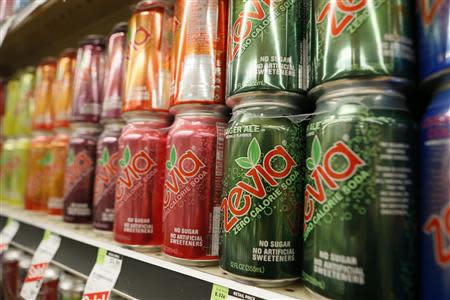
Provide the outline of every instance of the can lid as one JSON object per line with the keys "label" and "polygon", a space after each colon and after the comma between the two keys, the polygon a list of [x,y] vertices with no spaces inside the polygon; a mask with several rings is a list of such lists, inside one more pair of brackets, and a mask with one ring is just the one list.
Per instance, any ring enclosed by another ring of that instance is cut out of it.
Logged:
{"label": "can lid", "polygon": [[116,121],[118,122],[108,122],[104,124],[104,130],[120,130],[125,126],[125,122],[121,121]]}
{"label": "can lid", "polygon": [[235,95],[227,99],[227,105],[233,108],[233,112],[240,109],[258,106],[276,106],[289,108],[294,109],[300,112],[307,112],[312,110],[312,106],[309,102],[306,96],[301,94],[287,92],[259,91],[257,92],[249,92]]}
{"label": "can lid", "polygon": [[34,73],[36,70],[37,69],[33,66],[28,66],[25,68],[25,72],[30,73]]}
{"label": "can lid", "polygon": [[31,257],[29,255],[25,254],[24,253],[21,257],[19,264],[19,268],[23,270],[28,270],[31,264]]}
{"label": "can lid", "polygon": [[57,280],[60,276],[60,270],[54,266],[48,266],[44,274],[44,282],[47,282]]}
{"label": "can lid", "polygon": [[60,58],[63,57],[76,57],[77,51],[75,48],[65,48],[60,54],[59,56]]}
{"label": "can lid", "polygon": [[58,285],[58,290],[61,292],[78,292],[82,293],[84,290],[84,286],[85,286],[84,282],[80,279],[79,279],[67,274],[64,274],[61,278]]}
{"label": "can lid", "polygon": [[71,123],[71,127],[72,131],[73,134],[80,133],[90,133],[99,134],[102,130],[102,126],[98,124],[92,123]]}
{"label": "can lid", "polygon": [[122,113],[122,116],[126,121],[128,123],[144,121],[156,121],[161,120],[159,121],[167,123],[171,120],[171,115],[167,112],[162,112],[140,111],[130,111],[128,112]]}
{"label": "can lid", "polygon": [[147,10],[154,7],[166,7],[170,8],[174,6],[174,4],[175,0],[143,0],[136,4],[136,5],[134,8],[134,12],[137,12]]}
{"label": "can lid", "polygon": [[9,249],[4,252],[2,259],[3,262],[8,262],[19,261],[21,257],[23,254],[23,252],[17,249]]}
{"label": "can lid", "polygon": [[56,58],[51,56],[47,56],[47,57],[42,58],[39,64],[40,65],[56,64]]}
{"label": "can lid", "polygon": [[90,44],[91,45],[95,45],[103,47],[105,47],[106,41],[105,42],[105,38],[103,35],[96,34],[92,34],[85,36],[79,43],[79,47]]}
{"label": "can lid", "polygon": [[111,32],[111,34],[118,33],[118,32],[122,32],[126,33],[128,30],[128,22],[118,22],[113,28]]}
{"label": "can lid", "polygon": [[169,112],[177,116],[196,115],[207,115],[224,116],[228,116],[231,110],[227,106],[220,104],[180,104],[171,107]]}
{"label": "can lid", "polygon": [[308,93],[309,97],[315,101],[323,101],[332,98],[354,95],[369,94],[377,94],[388,95],[406,98],[405,94],[414,87],[413,83],[401,78],[393,77],[359,77],[357,78],[343,79],[327,82],[314,88]]}

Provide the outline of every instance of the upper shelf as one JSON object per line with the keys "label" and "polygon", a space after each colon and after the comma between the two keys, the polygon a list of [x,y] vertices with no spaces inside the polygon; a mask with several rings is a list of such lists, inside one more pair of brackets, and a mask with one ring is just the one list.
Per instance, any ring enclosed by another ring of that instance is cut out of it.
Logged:
{"label": "upper shelf", "polygon": [[[69,47],[76,47],[79,40],[85,35],[94,33],[107,35],[116,23],[128,20],[131,14],[131,8],[139,0],[39,0],[35,0],[12,18],[12,22],[3,42],[0,47],[0,76],[6,76],[23,67],[37,64],[42,57],[49,56],[58,56],[63,49]],[[0,27],[2,33],[2,27],[6,26],[4,22]]]}

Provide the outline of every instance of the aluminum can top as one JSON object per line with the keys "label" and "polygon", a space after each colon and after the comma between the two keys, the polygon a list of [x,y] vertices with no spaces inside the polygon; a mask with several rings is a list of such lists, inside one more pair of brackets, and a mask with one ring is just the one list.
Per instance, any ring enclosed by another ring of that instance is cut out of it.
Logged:
{"label": "aluminum can top", "polygon": [[240,94],[233,98],[233,104],[227,103],[230,106],[232,106],[233,112],[240,109],[245,108],[260,106],[275,106],[291,108],[299,111],[300,112],[308,112],[311,108],[307,98],[305,95],[295,93],[273,92],[249,92]]}
{"label": "aluminum can top", "polygon": [[53,266],[49,266],[46,270],[44,274],[44,282],[47,282],[57,280],[60,276],[61,273],[59,269]]}
{"label": "aluminum can top", "polygon": [[111,34],[117,33],[120,32],[127,32],[128,30],[128,23],[126,22],[120,22],[116,24],[113,28],[111,32]]}
{"label": "aluminum can top", "polygon": [[9,249],[4,252],[2,259],[3,262],[8,262],[19,261],[21,257],[23,254],[23,252],[17,249]]}
{"label": "aluminum can top", "polygon": [[77,49],[73,48],[66,48],[60,53],[59,58],[66,57],[73,57],[75,58],[77,53]]}
{"label": "aluminum can top", "polygon": [[133,111],[122,114],[124,119],[125,119],[127,123],[144,121],[151,120],[171,120],[172,117],[169,113],[165,112],[158,112],[138,111]]}
{"label": "aluminum can top", "polygon": [[74,123],[71,123],[71,129],[74,131],[81,132],[93,132],[93,133],[97,132],[101,132],[102,128],[102,126],[98,124],[94,123],[82,122],[78,122]]}
{"label": "aluminum can top", "polygon": [[91,34],[86,36],[79,42],[79,46],[82,47],[86,45],[94,45],[99,46],[104,48],[106,44],[106,40],[104,36],[102,35],[95,34]]}
{"label": "aluminum can top", "polygon": [[183,115],[224,115],[224,116],[229,114],[230,110],[227,106],[218,104],[217,105],[211,104],[190,103],[188,104],[182,104],[175,106],[171,107],[170,112],[176,116]]}
{"label": "aluminum can top", "polygon": [[64,274],[59,281],[58,290],[64,294],[67,293],[82,293],[84,290],[85,284],[83,280],[79,279],[67,274]]}
{"label": "aluminum can top", "polygon": [[142,0],[144,1],[140,1],[136,6],[135,5],[134,12],[143,11],[155,7],[162,7],[160,6],[169,7],[173,7],[174,5],[175,0]]}
{"label": "aluminum can top", "polygon": [[29,255],[25,254],[23,254],[20,260],[19,264],[19,268],[26,271],[28,270],[31,264],[31,257]]}

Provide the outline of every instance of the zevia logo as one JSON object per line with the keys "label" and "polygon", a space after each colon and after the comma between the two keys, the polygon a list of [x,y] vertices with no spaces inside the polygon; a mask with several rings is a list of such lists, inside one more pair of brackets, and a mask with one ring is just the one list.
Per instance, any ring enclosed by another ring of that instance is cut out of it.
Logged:
{"label": "zevia logo", "polygon": [[[221,207],[224,212],[224,230],[228,233],[231,229],[236,234],[246,225],[263,212],[282,194],[282,190],[287,188],[289,184],[294,184],[299,172],[293,169],[297,165],[295,161],[282,145],[275,146],[272,150],[268,151],[260,164],[261,154],[260,144],[254,137],[247,148],[247,156],[235,159],[236,164],[241,168],[248,171],[244,174],[253,185],[247,183],[242,180],[237,183],[230,191],[227,197],[223,199]],[[268,196],[263,181],[263,180],[276,189]],[[252,211],[252,196],[260,199],[262,203],[258,203]],[[284,182],[280,179],[286,179]]]}
{"label": "zevia logo", "polygon": [[[358,169],[365,165],[365,162],[342,141],[337,142],[322,155],[322,149],[319,138],[315,136],[312,144],[311,155],[306,162],[307,168],[311,171],[310,180],[312,180],[312,184],[307,184],[305,191],[305,213],[304,211],[305,231],[308,224],[313,218],[315,210],[315,203],[325,205],[329,199],[325,191],[325,186],[332,190],[337,190],[342,188],[345,194],[348,194],[352,191],[347,187],[341,187],[338,183],[352,179]],[[365,171],[358,180],[361,182],[369,175]],[[339,158],[343,163],[338,167],[332,162]],[[332,201],[338,201],[342,200],[342,195],[337,199]],[[314,220],[314,224],[319,221]],[[305,237],[308,235],[305,232]]]}
{"label": "zevia logo", "polygon": [[422,230],[428,235],[432,235],[435,261],[442,267],[446,267],[450,266],[450,204],[442,210],[442,215],[431,215],[425,223]]}
{"label": "zevia logo", "polygon": [[141,150],[132,156],[128,146],[124,149],[122,159],[119,160],[119,165],[121,169],[116,185],[116,196],[117,204],[121,204],[122,201],[131,196],[146,182],[155,174],[151,171],[156,164],[154,161],[145,150]]}
{"label": "zevia logo", "polygon": [[93,169],[94,165],[93,161],[86,151],[82,151],[76,154],[73,149],[70,149],[68,153],[67,160],[67,164],[65,182],[65,194],[71,191],[71,189],[75,186],[77,182],[82,180],[83,177]]}
{"label": "zevia logo", "polygon": [[207,175],[205,168],[206,166],[195,153],[195,152],[190,149],[186,151],[178,158],[175,146],[172,146],[170,153],[170,160],[166,162],[166,166],[168,173],[164,186],[165,187],[164,204],[164,217],[178,204],[183,204],[179,201],[189,192]]}
{"label": "zevia logo", "polygon": [[444,3],[444,1],[442,0],[419,0],[418,4],[420,9],[421,13],[422,20],[424,24],[429,25],[431,24],[434,18],[434,17]]}
{"label": "zevia logo", "polygon": [[102,151],[101,158],[97,162],[96,181],[94,195],[94,203],[101,199],[106,188],[111,186],[119,172],[118,163],[119,155],[117,151],[110,155],[108,148],[105,147]]}
{"label": "zevia logo", "polygon": [[[317,22],[319,24],[323,22],[327,19],[329,20],[331,29],[331,35],[334,37],[341,35],[344,30],[356,19],[355,13],[362,10],[367,7],[368,0],[331,0],[326,3],[318,17]],[[337,16],[338,12],[344,16],[338,20]]]}

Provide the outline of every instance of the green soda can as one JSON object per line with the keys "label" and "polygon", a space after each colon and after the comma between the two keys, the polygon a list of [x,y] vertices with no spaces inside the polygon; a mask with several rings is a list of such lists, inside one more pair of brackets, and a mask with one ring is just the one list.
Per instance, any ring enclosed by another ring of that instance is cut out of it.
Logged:
{"label": "green soda can", "polygon": [[14,129],[16,135],[31,135],[31,107],[33,99],[33,95],[35,79],[35,67],[28,67],[20,74],[19,91],[17,105],[16,104],[14,121],[15,131]]}
{"label": "green soda can", "polygon": [[26,189],[26,185],[28,170],[28,163],[29,153],[31,142],[29,137],[23,136],[14,139],[13,151],[10,157],[10,161],[14,164],[12,168],[11,184],[9,192],[9,202],[11,206],[20,207],[22,208],[24,205],[24,200]]}
{"label": "green soda can", "polygon": [[306,288],[330,299],[362,299],[367,300],[414,299],[415,279],[416,185],[415,171],[416,139],[416,127],[405,104],[405,97],[386,82],[378,81],[342,80],[322,85],[311,92],[314,97],[318,97],[316,113],[307,127],[307,167],[304,208],[304,247],[303,276]]}
{"label": "green soda can", "polygon": [[237,280],[255,285],[268,287],[285,285],[300,277],[301,245],[302,185],[304,165],[305,127],[297,123],[295,119],[287,116],[298,114],[300,110],[296,109],[297,98],[285,95],[273,98],[253,93],[253,97],[245,99],[233,108],[233,115],[227,127],[224,166],[223,197],[221,205],[222,227],[220,266]]}
{"label": "green soda can", "polygon": [[0,176],[0,189],[1,193],[0,194],[2,203],[9,203],[10,195],[12,170],[11,165],[11,161],[10,157],[12,156],[14,144],[14,138],[8,138],[4,140],[4,141],[0,159],[0,165],[1,169]]}
{"label": "green soda can", "polygon": [[230,5],[230,18],[228,34],[229,38],[227,55],[229,65],[227,69],[227,95],[231,97],[237,94],[258,91],[281,91],[291,93],[299,93],[305,90],[307,84],[304,74],[308,73],[302,68],[306,65],[306,57],[303,52],[305,50],[303,38],[306,32],[303,25],[306,24],[303,14],[307,12],[303,9],[303,0],[281,0],[277,1],[263,0],[244,1],[240,0],[231,0]]}
{"label": "green soda can", "polygon": [[19,95],[19,90],[20,82],[18,78],[18,73],[12,78],[14,79],[9,80],[7,86],[6,91],[7,89],[6,98],[6,104],[5,113],[3,117],[2,122],[3,131],[2,135],[6,137],[11,137],[15,135],[15,120],[16,116],[15,116]]}
{"label": "green soda can", "polygon": [[309,31],[312,39],[311,50],[313,65],[311,71],[312,87],[324,82],[337,79],[359,76],[386,76],[403,78],[405,81],[414,80],[415,70],[414,31],[414,1],[403,0],[315,0],[310,7]]}

